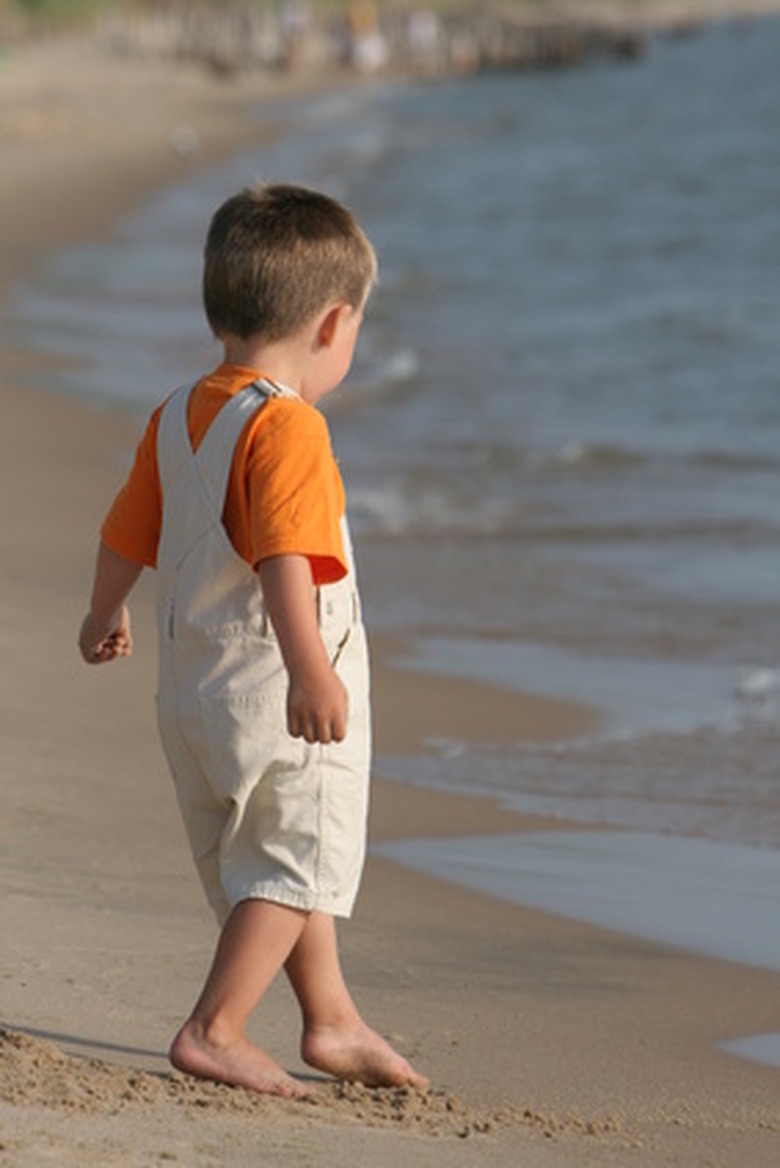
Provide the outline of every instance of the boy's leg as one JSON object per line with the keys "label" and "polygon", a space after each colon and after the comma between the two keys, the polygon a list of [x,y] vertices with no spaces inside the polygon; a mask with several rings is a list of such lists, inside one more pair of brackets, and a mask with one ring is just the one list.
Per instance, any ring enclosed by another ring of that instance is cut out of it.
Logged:
{"label": "boy's leg", "polygon": [[176,1068],[194,1075],[252,1089],[264,1093],[299,1097],[308,1093],[273,1060],[246,1038],[244,1031],[249,1016],[300,939],[307,922],[307,914],[290,907],[263,900],[245,900],[233,909],[222,930],[210,972],[194,1010],[175,1038],[170,1051],[170,1060]]}
{"label": "boy's leg", "polygon": [[345,983],[340,965],[334,919],[326,914],[312,911],[286,963],[285,969],[302,1010],[304,1029],[301,1046],[302,1057],[309,1065],[342,1079],[357,1081],[374,1086],[426,1085],[427,1081],[378,1034],[363,1021]]}

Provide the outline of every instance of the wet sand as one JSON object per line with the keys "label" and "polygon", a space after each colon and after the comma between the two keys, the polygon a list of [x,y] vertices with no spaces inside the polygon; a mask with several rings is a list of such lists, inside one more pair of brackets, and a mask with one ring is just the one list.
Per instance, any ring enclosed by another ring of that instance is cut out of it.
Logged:
{"label": "wet sand", "polygon": [[[166,1044],[201,983],[215,929],[194,877],[153,724],[154,638],[149,581],[143,583],[133,608],[137,649],[132,662],[97,671],[81,665],[73,645],[89,587],[98,522],[118,485],[137,434],[128,418],[19,388],[17,376],[28,354],[0,354],[0,500],[2,659],[0,702],[3,814],[0,818],[0,981],[0,1160],[10,1165],[121,1166],[131,1163],[310,1165],[372,1164],[579,1166],[775,1166],[780,1128],[779,1071],[722,1051],[725,1042],[777,1030],[778,974],[713,960],[492,899],[370,856],[355,919],[341,929],[345,967],[363,1012],[433,1080],[428,1093],[360,1090],[322,1082],[315,1103],[274,1102],[168,1073]],[[8,63],[0,76],[0,220],[4,230],[0,298],[53,247],[100,233],[149,192],[192,166],[215,162],[259,132],[241,113],[247,100],[276,92],[266,80],[225,82],[183,69],[83,58],[68,46],[48,48]],[[392,647],[375,641],[379,747],[414,753],[426,736],[447,735],[451,725],[473,737],[565,736],[581,732],[594,712],[530,695],[522,698],[443,678],[400,675],[391,667]],[[484,801],[378,781],[373,796],[371,840],[543,831],[553,825],[510,814]],[[256,1037],[295,1074],[307,1074],[297,1054],[297,1018],[291,995],[283,983],[274,987],[256,1022]],[[170,137],[183,123],[196,129],[200,146],[194,157],[175,154]]]}

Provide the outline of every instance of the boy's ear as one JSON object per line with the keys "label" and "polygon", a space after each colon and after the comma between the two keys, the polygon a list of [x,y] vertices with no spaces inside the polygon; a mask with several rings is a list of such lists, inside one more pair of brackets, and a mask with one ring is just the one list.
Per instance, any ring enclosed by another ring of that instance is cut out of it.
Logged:
{"label": "boy's ear", "polygon": [[317,340],[320,347],[329,348],[332,344],[335,338],[343,313],[347,310],[348,306],[344,304],[336,304],[329,308],[322,317],[317,332]]}

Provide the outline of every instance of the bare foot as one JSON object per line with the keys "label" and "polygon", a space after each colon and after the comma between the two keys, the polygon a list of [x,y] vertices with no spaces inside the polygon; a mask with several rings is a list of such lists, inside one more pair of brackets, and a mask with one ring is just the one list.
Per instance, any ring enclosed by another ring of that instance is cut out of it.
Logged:
{"label": "bare foot", "polygon": [[408,1086],[425,1087],[429,1081],[414,1070],[407,1060],[400,1055],[378,1034],[361,1021],[340,1027],[312,1027],[304,1033],[301,1045],[301,1055],[306,1063],[339,1079],[360,1082],[368,1086]]}
{"label": "bare foot", "polygon": [[245,1038],[223,1045],[208,1040],[200,1028],[188,1021],[176,1036],[169,1052],[170,1061],[175,1068],[194,1076],[256,1091],[260,1093],[290,1098],[304,1098],[312,1093],[287,1074],[284,1069],[260,1049]]}

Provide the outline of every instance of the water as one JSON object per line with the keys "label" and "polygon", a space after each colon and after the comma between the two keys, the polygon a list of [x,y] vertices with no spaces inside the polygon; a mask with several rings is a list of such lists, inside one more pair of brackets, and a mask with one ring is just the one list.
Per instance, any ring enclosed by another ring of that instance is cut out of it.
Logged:
{"label": "water", "polygon": [[455,841],[410,839],[377,846],[377,851],[415,868],[505,899],[515,899],[519,887],[522,902],[546,912],[560,912],[563,903],[569,916],[609,929],[650,939],[708,956],[780,972],[780,855],[768,850],[702,840],[683,840],[634,832],[580,831],[551,831],[532,835],[465,838]]}
{"label": "water", "polygon": [[10,342],[67,355],[55,387],[144,414],[169,388],[217,362],[198,304],[201,246],[210,214],[220,199],[259,176],[316,184],[349,201],[378,247],[382,270],[348,387],[326,407],[349,492],[367,615],[373,627],[407,636],[418,666],[595,703],[604,713],[604,730],[589,740],[536,748],[432,741],[424,759],[383,756],[378,769],[399,779],[482,792],[529,811],[647,831],[702,835],[714,841],[776,848],[780,842],[777,709],[780,698],[780,513],[780,279],[780,92],[777,81],[780,22],[721,27],[682,41],[658,41],[643,62],[550,74],[502,75],[427,85],[383,85],[257,111],[258,119],[283,131],[274,142],[154,198],[103,242],[62,252],[19,296],[3,331]]}

